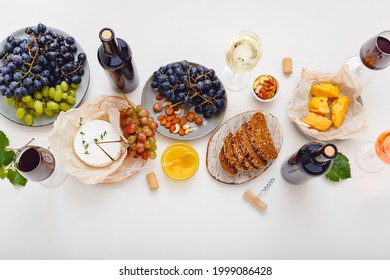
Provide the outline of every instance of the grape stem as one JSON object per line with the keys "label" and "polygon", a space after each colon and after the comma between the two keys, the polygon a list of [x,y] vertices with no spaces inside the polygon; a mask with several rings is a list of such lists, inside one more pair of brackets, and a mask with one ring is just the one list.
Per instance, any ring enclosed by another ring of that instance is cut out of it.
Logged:
{"label": "grape stem", "polygon": [[[19,148],[6,147],[5,149],[4,147],[4,150],[13,151],[18,151],[21,149]],[[36,139],[34,138],[33,138],[30,140],[24,145],[21,147],[25,147],[27,146]]]}
{"label": "grape stem", "polygon": [[64,76],[68,77],[68,78],[72,76],[67,76],[75,73],[85,65],[81,64],[76,68],[76,69],[70,72],[65,72],[62,70],[61,69],[61,74]]}
{"label": "grape stem", "polygon": [[27,146],[36,139],[34,138],[33,138],[28,142],[23,146],[23,147]]}
{"label": "grape stem", "polygon": [[135,109],[135,108],[131,102],[123,92],[118,88],[116,90],[121,94],[131,108]]}
{"label": "grape stem", "polygon": [[17,151],[21,149],[17,148],[6,147],[5,149],[4,147],[4,150],[9,151]]}
{"label": "grape stem", "polygon": [[[38,56],[39,51],[39,47],[36,39],[34,35],[33,40],[34,38],[34,44],[36,49],[35,52],[34,56],[32,57],[32,61],[30,65],[29,64],[29,69],[24,75],[21,80],[26,77],[30,72],[31,74],[31,71],[37,56]],[[31,50],[29,47],[29,54],[31,58]]]}

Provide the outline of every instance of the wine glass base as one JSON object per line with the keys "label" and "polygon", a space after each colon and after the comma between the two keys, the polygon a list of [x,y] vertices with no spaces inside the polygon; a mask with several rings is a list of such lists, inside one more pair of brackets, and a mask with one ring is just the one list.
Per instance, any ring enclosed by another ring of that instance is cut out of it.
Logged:
{"label": "wine glass base", "polygon": [[360,144],[355,153],[355,159],[357,164],[359,168],[365,172],[370,173],[376,173],[383,169],[384,167],[385,166],[377,156],[375,150],[375,143],[373,142],[365,142],[361,144]]}
{"label": "wine glass base", "polygon": [[44,180],[39,182],[42,185],[46,187],[55,187],[60,185],[65,181],[67,177],[67,173],[64,167],[62,162],[57,158],[56,159],[56,163],[55,168],[53,172],[48,178]]}
{"label": "wine glass base", "polygon": [[245,88],[249,85],[250,81],[250,74],[248,73],[238,73],[234,72],[227,66],[225,66],[222,71],[221,74],[221,79],[224,87],[230,90],[235,91],[239,91]]}
{"label": "wine glass base", "polygon": [[374,71],[366,67],[361,61],[361,60],[359,56],[353,56],[345,63],[348,67],[348,72],[356,85],[360,85],[364,86],[368,84],[374,79],[374,75],[375,75]]}

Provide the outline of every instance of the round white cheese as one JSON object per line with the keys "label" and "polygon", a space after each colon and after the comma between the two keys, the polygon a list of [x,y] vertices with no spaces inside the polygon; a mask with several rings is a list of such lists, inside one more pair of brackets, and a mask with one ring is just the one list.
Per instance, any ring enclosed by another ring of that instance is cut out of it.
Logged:
{"label": "round white cheese", "polygon": [[86,164],[95,167],[102,167],[110,164],[121,156],[121,139],[119,134],[118,134],[110,123],[102,120],[93,120],[82,125],[76,134],[74,140],[74,150],[78,157]]}

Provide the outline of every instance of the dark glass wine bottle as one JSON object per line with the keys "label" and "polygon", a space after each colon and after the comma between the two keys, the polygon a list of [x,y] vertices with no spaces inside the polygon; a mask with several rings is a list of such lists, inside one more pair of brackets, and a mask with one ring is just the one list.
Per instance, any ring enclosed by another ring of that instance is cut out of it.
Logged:
{"label": "dark glass wine bottle", "polygon": [[134,62],[131,49],[125,41],[119,38],[115,38],[114,31],[108,28],[105,28],[100,31],[99,36],[102,43],[98,50],[97,56],[100,64],[106,71],[115,88],[119,88],[122,92],[127,93],[134,91],[137,87],[139,83],[139,77]]}
{"label": "dark glass wine bottle", "polygon": [[281,170],[282,175],[285,180],[292,184],[300,184],[304,183],[309,180],[322,175],[326,173],[331,167],[333,158],[335,158],[337,154],[337,147],[333,144],[324,144],[317,142],[311,142],[301,147],[298,152],[293,155],[283,163]]}

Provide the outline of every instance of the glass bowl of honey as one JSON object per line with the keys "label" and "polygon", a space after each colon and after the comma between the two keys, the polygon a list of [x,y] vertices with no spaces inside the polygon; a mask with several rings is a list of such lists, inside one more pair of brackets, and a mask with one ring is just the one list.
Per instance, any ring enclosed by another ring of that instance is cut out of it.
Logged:
{"label": "glass bowl of honey", "polygon": [[195,149],[191,146],[185,143],[178,142],[170,145],[166,148],[161,157],[161,165],[164,172],[167,176],[175,180],[184,180],[188,179],[194,175],[197,171],[199,166],[199,157]]}

